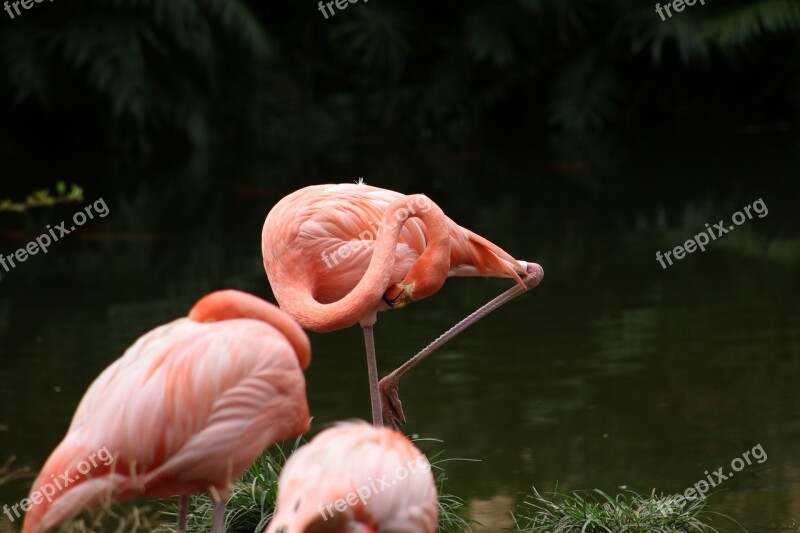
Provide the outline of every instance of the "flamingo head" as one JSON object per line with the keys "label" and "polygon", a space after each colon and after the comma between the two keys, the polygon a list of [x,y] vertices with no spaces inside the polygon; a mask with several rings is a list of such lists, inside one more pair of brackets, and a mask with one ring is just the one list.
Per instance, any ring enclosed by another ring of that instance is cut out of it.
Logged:
{"label": "flamingo head", "polygon": [[400,282],[393,285],[384,293],[383,300],[392,308],[398,309],[406,306],[414,300],[413,295],[416,283],[404,283]]}

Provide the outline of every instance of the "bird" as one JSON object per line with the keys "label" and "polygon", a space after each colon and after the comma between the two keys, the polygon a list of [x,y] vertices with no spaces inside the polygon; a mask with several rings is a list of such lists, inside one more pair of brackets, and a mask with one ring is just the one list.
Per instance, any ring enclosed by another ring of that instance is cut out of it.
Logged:
{"label": "bird", "polygon": [[437,531],[438,497],[430,462],[402,433],[386,427],[376,427],[363,421],[341,422],[320,433],[290,456],[279,476],[275,513],[265,533],[303,533],[313,531],[319,533],[374,533],[378,532],[431,533]]}
{"label": "bird", "polygon": [[303,328],[276,306],[248,293],[221,289],[198,300],[187,315],[144,334],[93,381],[80,402],[65,436],[49,457],[32,486],[29,499],[40,496],[24,517],[23,533],[38,533],[48,530],[93,505],[139,497],[161,498],[180,495],[178,531],[184,533],[189,495],[208,491],[215,501],[212,532],[224,532],[224,507],[231,485],[262,452],[274,443],[306,433],[310,426],[304,373],[311,361],[311,345]]}
{"label": "bird", "polygon": [[[382,425],[384,417],[395,427],[406,422],[398,390],[400,378],[440,346],[493,310],[539,284],[544,274],[541,265],[515,259],[497,245],[454,222],[427,196],[420,194],[407,195],[366,184],[360,180],[356,183],[315,185],[302,188],[281,199],[268,213],[263,227],[261,244],[265,270],[274,295],[281,308],[290,314],[307,330],[324,333],[359,324],[363,330],[368,371],[373,425]],[[457,324],[399,368],[378,381],[373,331],[378,312],[402,307],[435,294],[450,276],[482,276],[514,279],[517,284]]]}

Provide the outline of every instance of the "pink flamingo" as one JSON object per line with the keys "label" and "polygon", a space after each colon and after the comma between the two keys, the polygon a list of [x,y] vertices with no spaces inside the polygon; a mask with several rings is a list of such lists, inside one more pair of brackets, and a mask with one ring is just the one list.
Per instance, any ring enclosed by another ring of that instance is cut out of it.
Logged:
{"label": "pink flamingo", "polygon": [[181,496],[178,531],[185,531],[188,495],[208,491],[215,500],[213,532],[224,531],[224,508],[230,486],[264,449],[277,442],[306,432],[310,426],[303,371],[310,364],[310,345],[304,330],[289,316],[275,306],[246,293],[228,290],[209,294],[197,302],[188,315],[145,334],[93,382],[82,399],[64,439],[52,453],[32,486],[30,498],[34,503],[25,517],[23,533],[43,532],[91,506],[113,499],[119,501],[137,497]]}
{"label": "pink flamingo", "polygon": [[[363,329],[367,357],[373,424],[382,425],[381,412],[396,427],[406,421],[398,393],[399,379],[443,344],[490,312],[537,285],[544,275],[540,265],[516,260],[496,245],[450,220],[434,202],[422,195],[407,195],[359,183],[310,186],[292,193],[277,203],[267,216],[262,233],[262,252],[268,278],[278,303],[305,328],[317,332],[326,332],[360,324]],[[373,334],[377,311],[400,307],[435,294],[449,276],[489,276],[515,279],[518,284],[470,315],[378,383]]]}
{"label": "pink flamingo", "polygon": [[267,533],[346,532],[376,533],[380,531],[401,531],[409,533],[434,533],[437,527],[438,501],[436,488],[429,461],[404,435],[387,428],[377,428],[363,422],[340,424],[321,433],[291,456],[280,474],[276,512],[266,531]]}

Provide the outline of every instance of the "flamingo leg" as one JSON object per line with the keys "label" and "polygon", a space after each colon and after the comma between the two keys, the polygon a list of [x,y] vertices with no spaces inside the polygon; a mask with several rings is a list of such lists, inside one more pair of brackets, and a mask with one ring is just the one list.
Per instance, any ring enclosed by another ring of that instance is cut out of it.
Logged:
{"label": "flamingo leg", "polygon": [[211,533],[225,533],[225,500],[221,499],[222,500],[214,502],[212,525]]}
{"label": "flamingo leg", "polygon": [[382,427],[383,423],[381,402],[381,398],[379,388],[378,374],[373,333],[373,326],[363,326],[366,353],[368,370],[372,417],[372,422],[375,427]]}
{"label": "flamingo leg", "polygon": [[177,533],[186,533],[186,531],[189,503],[189,496],[183,495],[179,497],[179,507],[178,518]]}
{"label": "flamingo leg", "polygon": [[406,362],[381,380],[379,384],[384,416],[396,429],[406,422],[398,392],[399,382],[402,377],[444,344],[498,308],[524,293],[537,286],[541,279],[541,275],[531,275],[536,273],[533,266],[528,266],[529,277],[523,279],[525,286],[516,285],[495,298],[459,322]]}

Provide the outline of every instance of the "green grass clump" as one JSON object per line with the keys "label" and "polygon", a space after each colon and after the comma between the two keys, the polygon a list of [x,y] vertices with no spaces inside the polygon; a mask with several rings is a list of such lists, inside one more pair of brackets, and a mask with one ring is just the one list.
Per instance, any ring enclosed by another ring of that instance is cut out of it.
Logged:
{"label": "green grass clump", "polygon": [[[231,490],[231,494],[226,506],[226,532],[231,533],[250,533],[263,531],[273,516],[277,494],[279,474],[287,459],[301,444],[298,438],[287,454],[285,445],[275,446],[260,456],[235,483]],[[208,494],[191,496],[187,525],[187,531],[193,533],[210,532],[213,513],[213,502]],[[177,520],[177,502],[173,499],[164,513],[172,517],[172,527],[169,531],[174,531]]]}
{"label": "green grass clump", "polygon": [[8,458],[4,464],[0,465],[0,486],[7,485],[23,479],[31,479],[34,477],[34,473],[27,468],[23,467],[19,468],[12,468],[12,465],[16,458],[12,456],[13,457]]}
{"label": "green grass clump", "polygon": [[55,187],[55,195],[51,194],[50,189],[45,189],[37,190],[27,196],[25,200],[20,202],[15,202],[8,198],[0,200],[0,212],[7,211],[21,213],[33,208],[51,206],[62,203],[79,202],[84,200],[84,196],[83,189],[77,185],[73,183],[69,189],[64,181],[58,181]]}
{"label": "green grass clump", "polygon": [[166,533],[174,530],[163,524],[152,507],[148,505],[136,506],[122,506],[105,503],[98,507],[94,507],[77,518],[60,525],[55,531],[59,533]]}
{"label": "green grass clump", "polygon": [[569,493],[555,491],[550,498],[544,497],[534,488],[514,514],[515,531],[522,533],[710,533],[718,531],[708,523],[711,514],[704,500],[685,501],[677,495],[656,496],[654,492],[648,497],[631,492],[620,494],[613,498],[599,489],[583,494],[577,492]]}
{"label": "green grass clump", "polygon": [[464,517],[468,510],[468,506],[464,500],[457,496],[444,492],[444,486],[447,480],[446,473],[440,464],[450,459],[438,459],[445,452],[441,451],[433,455],[428,458],[433,470],[439,472],[436,476],[436,482],[439,504],[438,532],[458,532],[471,531],[470,527],[472,520]]}
{"label": "green grass clump", "polygon": [[[231,533],[251,533],[263,531],[273,516],[277,495],[279,475],[287,459],[302,443],[300,438],[292,443],[275,446],[261,455],[235,483],[226,506],[226,532]],[[168,500],[151,500],[142,502],[117,504],[113,502],[106,502],[57,527],[58,533],[136,533],[140,532],[163,533],[172,533],[176,530],[178,507],[176,497]],[[439,494],[439,532],[461,532],[469,529],[470,521],[464,517],[468,507],[462,498],[444,492],[444,485],[447,479],[441,464],[451,459],[441,459],[441,451],[428,458],[435,472],[437,489]],[[187,525],[188,533],[201,533],[210,532],[213,512],[213,503],[210,497],[204,494],[191,497]],[[33,473],[26,469],[11,469],[12,458],[4,464],[0,464],[0,485],[33,477]],[[11,524],[4,524],[0,513],[0,533]]]}
{"label": "green grass clump", "polygon": [[[302,444],[299,438],[291,447],[283,446],[275,446],[263,454],[241,477],[233,486],[226,508],[226,532],[231,533],[250,533],[263,531],[273,516],[276,501],[279,475],[287,459]],[[463,517],[468,505],[459,497],[445,493],[443,489],[447,478],[440,464],[448,459],[438,459],[444,452],[440,452],[428,458],[432,466],[437,471],[436,482],[439,498],[439,521],[438,530],[442,532],[461,532],[469,529],[470,522]],[[207,494],[191,496],[187,527],[188,533],[201,533],[210,532],[213,512],[213,502]],[[170,517],[170,526],[158,531],[174,531],[177,520],[177,504],[174,498],[162,514]]]}

